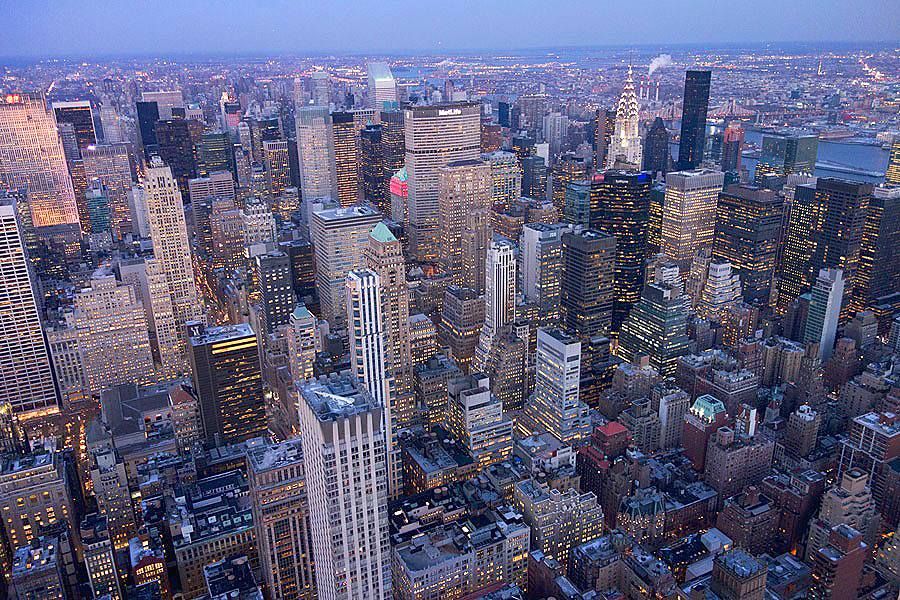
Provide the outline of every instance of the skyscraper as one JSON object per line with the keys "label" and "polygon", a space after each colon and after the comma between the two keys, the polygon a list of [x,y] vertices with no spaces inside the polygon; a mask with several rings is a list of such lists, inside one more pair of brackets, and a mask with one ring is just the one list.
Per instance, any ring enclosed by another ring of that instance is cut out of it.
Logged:
{"label": "skyscraper", "polygon": [[576,232],[566,232],[561,235],[563,264],[561,286],[561,303],[562,323],[585,344],[593,337],[610,335],[614,297],[615,237],[595,230],[583,230]]}
{"label": "skyscraper", "polygon": [[347,327],[345,301],[345,279],[350,270],[364,267],[364,251],[367,245],[369,234],[382,217],[375,209],[365,206],[354,206],[349,208],[327,209],[313,213],[310,225],[311,235],[315,250],[316,282],[321,308],[320,317],[330,322],[333,331],[339,331]]}
{"label": "skyscraper", "polygon": [[385,214],[390,214],[390,205],[388,197],[389,187],[387,181],[392,174],[385,171],[384,158],[384,150],[382,142],[382,124],[369,124],[359,133],[360,137],[361,161],[360,168],[362,180],[363,199],[375,206]]}
{"label": "skyscraper", "polygon": [[522,236],[519,242],[522,286],[526,303],[540,305],[541,317],[548,324],[557,321],[560,315],[561,287],[563,268],[562,236],[568,230],[567,226],[560,224],[528,223],[523,226]]}
{"label": "skyscraper", "polygon": [[639,104],[635,93],[631,66],[629,66],[628,75],[624,84],[622,93],[617,104],[615,126],[606,157],[606,168],[628,168],[637,169],[642,165],[642,141],[639,134]]}
{"label": "skyscraper", "polygon": [[815,184],[796,185],[784,238],[779,277],[779,291],[776,309],[781,314],[787,311],[788,307],[811,287],[816,273],[812,263],[812,258],[818,243],[818,234],[821,230],[823,211],[816,193]]}
{"label": "skyscraper", "polygon": [[669,165],[669,135],[661,116],[656,118],[647,133],[644,140],[643,159],[643,170],[653,173],[667,173]]}
{"label": "skyscraper", "polygon": [[359,199],[360,184],[359,177],[359,163],[357,155],[357,141],[358,133],[356,129],[353,112],[333,112],[331,116],[331,122],[337,190],[337,199],[341,206],[350,206],[357,203]]}
{"label": "skyscraper", "polygon": [[329,198],[337,201],[337,183],[335,167],[335,151],[331,118],[327,106],[309,106],[296,109],[296,134],[299,162],[302,197],[308,201],[317,198]]}
{"label": "skyscraper", "polygon": [[463,160],[450,163],[439,170],[438,195],[439,221],[441,225],[439,234],[438,257],[442,270],[450,275],[452,283],[471,288],[478,292],[484,291],[484,263],[490,238],[491,184],[491,165],[479,160]]}
{"label": "skyscraper", "polygon": [[117,281],[109,271],[99,270],[92,275],[88,286],[80,290],[75,296],[75,308],[72,325],[77,331],[79,349],[86,378],[88,392],[97,397],[104,388],[123,383],[151,383],[155,378],[145,310],[138,298],[134,287]]}
{"label": "skyscraper", "polygon": [[184,102],[181,90],[176,89],[174,90],[150,91],[144,91],[141,95],[141,101],[146,102],[152,102],[157,104],[159,113],[159,119],[171,119],[173,116],[173,108],[184,108]]}
{"label": "skyscraper", "polygon": [[579,399],[579,384],[581,373],[581,342],[576,338],[556,329],[542,329],[538,329],[537,340],[536,377],[534,395],[526,405],[526,415],[535,432],[547,431],[559,440],[568,443],[577,442],[586,438],[590,431],[589,408]]}
{"label": "skyscraper", "polygon": [[447,289],[444,296],[441,317],[442,330],[454,362],[464,371],[468,372],[469,366],[473,359],[485,318],[485,303],[483,297],[471,289],[450,285]]}
{"label": "skyscraper", "polygon": [[853,287],[852,309],[857,312],[874,303],[875,299],[900,291],[900,254],[896,250],[900,245],[900,187],[876,187],[867,209],[860,248],[860,255],[856,277]]}
{"label": "skyscraper", "polygon": [[777,178],[782,178],[792,174],[809,175],[814,174],[818,148],[818,137],[814,135],[764,134],[762,140],[762,148],[761,157],[756,165],[754,178],[758,185],[763,183],[767,177],[773,176]]}
{"label": "skyscraper", "polygon": [[266,434],[268,428],[263,395],[263,386],[260,368],[259,349],[256,335],[249,325],[244,324],[205,328],[199,322],[192,322],[188,328],[191,369],[196,392],[200,402],[200,415],[206,442],[218,446],[239,442]]}
{"label": "skyscraper", "polygon": [[567,194],[569,186],[574,182],[579,182],[588,179],[589,161],[572,153],[567,153],[557,159],[551,171],[551,197],[554,205],[561,215],[565,212]]}
{"label": "skyscraper", "polygon": [[256,288],[251,295],[260,305],[260,328],[264,334],[274,333],[277,327],[288,324],[292,312],[295,307],[295,296],[293,291],[291,266],[289,256],[280,250],[258,255],[253,258],[253,280]]}
{"label": "skyscraper", "polygon": [[[157,157],[153,157],[147,169],[143,183],[147,196],[147,209],[154,254],[164,276],[171,300],[176,334],[181,338],[186,322],[198,319],[202,313],[192,267],[191,254],[181,194],[170,169]],[[181,357],[185,357],[183,341],[179,345]],[[187,366],[185,361],[180,370]],[[176,368],[172,365],[163,365]]]}
{"label": "skyscraper", "polygon": [[611,331],[618,332],[630,309],[640,298],[643,283],[650,196],[651,177],[646,173],[619,171],[607,171],[593,177],[591,184],[591,227],[616,238],[616,253],[614,279],[614,298]]}
{"label": "skyscraper", "polygon": [[822,269],[811,292],[811,296],[804,334],[804,342],[814,342],[819,344],[818,355],[823,362],[830,358],[833,350],[845,287],[845,282],[842,271],[838,269]]}
{"label": "skyscraper", "polygon": [[851,181],[832,178],[818,178],[816,185],[816,200],[822,212],[821,229],[816,231],[818,240],[810,262],[813,269],[841,269],[847,284],[847,292],[851,293],[855,285],[866,215],[873,192],[872,184]]}
{"label": "skyscraper", "polygon": [[632,362],[643,356],[647,356],[652,367],[665,377],[672,376],[675,371],[678,357],[688,353],[687,323],[687,301],[677,288],[665,283],[653,283],[645,287],[640,300],[632,309],[622,326],[619,337],[618,356],[628,362]]}
{"label": "skyscraper", "polygon": [[91,102],[86,101],[58,102],[53,102],[52,107],[58,124],[67,123],[72,125],[78,147],[81,150],[98,142],[95,130]]}
{"label": "skyscraper", "polygon": [[391,597],[391,578],[389,528],[387,509],[387,471],[383,409],[364,388],[358,388],[345,373],[308,382],[300,387],[300,424],[310,510],[310,523],[317,595],[321,600],[362,600]]}
{"label": "skyscraper", "polygon": [[350,342],[351,371],[355,379],[383,410],[383,424],[386,448],[388,492],[390,496],[397,496],[402,488],[402,467],[397,436],[399,425],[394,409],[395,392],[386,363],[386,337],[384,331],[380,276],[370,269],[351,270],[346,279],[347,314]]}
{"label": "skyscraper", "polygon": [[27,190],[32,226],[36,228],[60,225],[70,226],[77,236],[79,222],[77,204],[53,112],[46,109],[44,96],[39,93],[4,94],[0,99],[0,186],[8,190]]}
{"label": "skyscraper", "polygon": [[14,200],[0,199],[0,281],[5,299],[0,305],[0,363],[3,367],[0,371],[0,403],[10,403],[16,413],[35,412],[55,412],[59,403],[48,351],[43,333],[32,273],[27,260],[22,229]]}
{"label": "skyscraper", "polygon": [[283,193],[291,184],[289,150],[289,140],[262,140],[262,150],[263,160],[266,176],[266,188],[269,194],[274,197]]}
{"label": "skyscraper", "polygon": [[156,121],[155,132],[157,144],[156,152],[163,161],[170,168],[184,196],[189,193],[188,181],[197,176],[197,171],[194,150],[195,135],[198,131],[198,127],[202,132],[202,127],[194,121],[189,121],[181,118]]}
{"label": "skyscraper", "polygon": [[132,217],[128,200],[128,194],[133,185],[127,144],[116,144],[112,145],[91,145],[82,149],[82,159],[85,177],[88,182],[99,179],[107,189],[109,202],[111,222],[111,230],[115,239],[121,239],[128,233],[132,232]]}
{"label": "skyscraper", "polygon": [[139,141],[143,150],[143,155],[144,161],[149,162],[151,156],[157,152],[157,143],[155,131],[155,126],[160,117],[159,108],[156,102],[146,102],[140,101],[136,103],[137,126],[139,137]]}
{"label": "skyscraper", "polygon": [[723,133],[721,168],[722,172],[740,172],[742,164],[742,157],[745,135],[744,130],[740,123],[733,122],[728,124]]}
{"label": "skyscraper", "polygon": [[380,285],[381,310],[385,340],[385,367],[393,386],[394,404],[392,414],[399,427],[406,427],[413,421],[415,408],[412,393],[412,361],[410,345],[409,302],[409,291],[406,279],[405,261],[401,244],[384,223],[378,223],[370,233],[364,253],[366,268],[378,274]]}
{"label": "skyscraper", "polygon": [[247,455],[248,474],[253,510],[253,518],[261,568],[267,587],[275,597],[311,600],[315,594],[309,526],[309,512],[302,445],[298,437],[276,444],[268,443],[250,450]]}
{"label": "skyscraper", "polygon": [[679,147],[678,170],[683,171],[697,169],[702,162],[705,145],[705,137],[711,78],[711,72],[703,70],[688,70],[686,73],[682,108],[681,131]]}
{"label": "skyscraper", "polygon": [[492,241],[487,251],[484,298],[485,317],[484,322],[475,351],[473,366],[474,371],[483,373],[488,371],[488,361],[496,343],[505,326],[512,322],[515,318],[516,265],[514,244],[505,240]]}
{"label": "skyscraper", "polygon": [[477,160],[480,153],[480,104],[463,101],[459,103],[412,107],[406,110],[404,119],[406,158],[409,191],[410,251],[419,260],[434,260],[437,256],[438,240],[440,229],[439,222],[438,191],[439,169],[452,162],[463,160]]}
{"label": "skyscraper", "polygon": [[729,262],[741,279],[744,301],[752,304],[767,305],[775,266],[777,246],[781,237],[781,226],[783,215],[783,198],[772,191],[744,185],[731,185],[720,193],[716,213],[715,238],[713,245],[713,259]]}
{"label": "skyscraper", "polygon": [[900,185],[900,136],[895,136],[890,151],[888,167],[887,167],[885,175],[885,183],[892,185]]}
{"label": "skyscraper", "polygon": [[396,82],[391,71],[389,66],[383,62],[373,62],[368,64],[368,95],[371,107],[377,110],[382,110],[386,108],[394,107],[398,102],[398,98]]}
{"label": "skyscraper", "polygon": [[491,204],[495,210],[507,210],[522,194],[522,170],[516,157],[513,153],[500,150],[482,154],[481,159],[490,165],[492,189],[491,196]]}
{"label": "skyscraper", "polygon": [[675,262],[683,272],[689,272],[690,264],[698,247],[712,244],[714,239],[717,201],[724,179],[723,173],[711,170],[695,170],[691,171],[669,173],[666,177],[665,208],[662,221],[662,253]]}
{"label": "skyscraper", "polygon": [[522,169],[522,188],[521,192],[523,196],[540,200],[545,199],[547,191],[547,167],[543,157],[537,156],[529,156],[519,161]]}
{"label": "skyscraper", "polygon": [[[481,336],[489,341],[503,326],[515,319],[516,264],[514,247],[512,243],[505,241],[492,241],[487,249],[485,283],[485,322]],[[488,342],[485,346],[491,346]]]}

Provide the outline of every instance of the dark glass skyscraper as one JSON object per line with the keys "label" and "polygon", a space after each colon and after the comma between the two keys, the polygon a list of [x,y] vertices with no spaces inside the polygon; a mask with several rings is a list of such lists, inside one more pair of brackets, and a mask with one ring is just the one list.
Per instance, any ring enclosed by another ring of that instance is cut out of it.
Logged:
{"label": "dark glass skyscraper", "polygon": [[90,101],[77,101],[73,102],[54,102],[52,106],[56,117],[57,124],[67,123],[72,124],[77,145],[79,149],[83,149],[88,146],[96,144],[97,140]]}
{"label": "dark glass skyscraper", "polygon": [[384,214],[389,214],[390,210],[387,193],[388,189],[387,180],[393,175],[385,169],[384,162],[382,138],[382,126],[377,124],[369,124],[366,128],[360,131],[361,153],[361,169],[363,190],[366,201],[374,205]]}
{"label": "dark glass skyscraper", "polygon": [[615,293],[612,322],[612,331],[617,332],[631,308],[639,300],[644,281],[644,261],[646,254],[647,231],[649,218],[651,175],[643,172],[610,170],[592,177],[590,227],[616,237]]}
{"label": "dark glass skyscraper", "polygon": [[170,167],[183,196],[188,194],[188,180],[197,176],[196,164],[194,152],[194,138],[191,130],[192,124],[198,122],[175,118],[156,122],[155,133],[157,145],[157,152],[166,165]]}
{"label": "dark glass skyscraper", "polygon": [[612,315],[614,291],[614,272],[616,240],[610,235],[594,230],[587,229],[579,232],[567,232],[562,235],[562,253],[563,263],[561,289],[561,313],[564,326],[583,341],[588,341],[591,337],[609,335]]}
{"label": "dark glass skyscraper", "polygon": [[688,70],[686,74],[684,91],[678,163],[678,170],[689,170],[697,168],[701,164],[705,145],[705,136],[711,77],[711,72],[703,70]]}
{"label": "dark glass skyscraper", "polygon": [[870,200],[863,231],[857,276],[853,289],[852,308],[858,312],[873,304],[875,300],[900,291],[900,212],[900,188],[887,188],[879,187],[874,190],[874,197]]}
{"label": "dark glass skyscraper", "polygon": [[157,149],[157,140],[155,130],[156,123],[159,119],[159,110],[156,102],[142,102],[140,101],[136,103],[136,109],[140,141],[144,151],[145,160],[149,161],[150,155],[156,153]]}
{"label": "dark glass skyscraper", "polygon": [[834,178],[819,178],[816,185],[816,199],[822,210],[821,230],[817,230],[819,239],[811,260],[814,275],[821,269],[836,268],[843,270],[844,279],[849,283],[845,294],[848,298],[856,282],[855,278],[859,263],[861,246],[866,215],[873,192],[873,185]]}
{"label": "dark glass skyscraper", "polygon": [[762,139],[762,151],[760,159],[756,166],[754,178],[757,184],[763,184],[767,177],[783,178],[791,174],[801,174],[810,175],[814,173],[818,147],[818,137],[814,135],[797,135],[765,134]]}
{"label": "dark glass skyscraper", "polygon": [[547,177],[547,167],[543,157],[534,155],[528,156],[521,160],[522,170],[522,195],[526,197],[542,200],[546,199]]}
{"label": "dark glass skyscraper", "polygon": [[748,303],[764,305],[768,303],[782,221],[783,197],[770,190],[744,185],[730,185],[720,194],[717,205],[715,237],[713,247],[713,259],[730,262],[735,271],[740,275],[743,299]]}
{"label": "dark glass skyscraper", "polygon": [[188,323],[191,368],[197,395],[200,401],[200,415],[206,441],[217,446],[242,441],[265,434],[267,427],[258,345],[256,335],[248,324],[242,324],[204,329],[201,323]]}
{"label": "dark glass skyscraper", "polygon": [[234,147],[227,133],[221,132],[207,132],[202,135],[201,141],[197,148],[197,166],[199,175],[206,177],[212,172],[226,170],[235,175]]}
{"label": "dark glass skyscraper", "polygon": [[655,174],[660,172],[664,173],[668,171],[669,153],[669,145],[668,132],[662,119],[658,116],[652,124],[645,137],[643,155],[643,169]]}

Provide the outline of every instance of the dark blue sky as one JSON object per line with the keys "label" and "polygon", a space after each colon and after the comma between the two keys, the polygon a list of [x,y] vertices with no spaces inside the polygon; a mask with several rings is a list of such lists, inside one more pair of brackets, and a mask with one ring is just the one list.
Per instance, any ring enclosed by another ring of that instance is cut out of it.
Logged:
{"label": "dark blue sky", "polygon": [[510,49],[547,46],[698,43],[734,43],[778,41],[900,41],[900,0],[545,0],[480,0],[476,1],[428,0],[238,0],[201,1],[197,0],[0,0],[0,56],[89,56],[109,54],[367,52],[415,50]]}

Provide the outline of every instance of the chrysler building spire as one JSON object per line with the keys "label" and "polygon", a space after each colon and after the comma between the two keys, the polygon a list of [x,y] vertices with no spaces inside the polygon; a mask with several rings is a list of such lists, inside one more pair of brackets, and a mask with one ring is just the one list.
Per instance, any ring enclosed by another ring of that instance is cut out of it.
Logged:
{"label": "chrysler building spire", "polygon": [[642,145],[639,133],[639,107],[634,85],[632,67],[629,66],[628,75],[624,85],[623,90],[617,105],[615,127],[607,158],[607,168],[613,168],[618,163],[626,163],[634,168],[639,169],[642,162]]}

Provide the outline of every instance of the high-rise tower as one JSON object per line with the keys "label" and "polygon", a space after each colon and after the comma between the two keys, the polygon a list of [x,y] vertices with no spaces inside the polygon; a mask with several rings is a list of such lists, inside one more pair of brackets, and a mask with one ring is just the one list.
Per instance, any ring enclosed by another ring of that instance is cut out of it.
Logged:
{"label": "high-rise tower", "polygon": [[617,105],[615,127],[609,147],[606,159],[606,168],[615,168],[618,164],[626,168],[639,168],[642,164],[642,142],[639,132],[639,106],[634,87],[632,69],[629,65],[628,75]]}
{"label": "high-rise tower", "polygon": [[15,200],[0,199],[0,282],[5,300],[0,304],[0,365],[0,403],[9,403],[17,413],[30,412],[55,412],[59,403],[48,351],[43,334],[32,274],[27,260],[22,230],[19,222]]}
{"label": "high-rise tower", "polygon": [[419,260],[433,260],[437,257],[438,239],[440,230],[438,202],[438,191],[439,169],[452,162],[478,159],[480,152],[480,105],[472,102],[455,103],[413,107],[405,110],[405,145],[409,195],[410,251]]}
{"label": "high-rise tower", "polygon": [[685,79],[678,163],[678,170],[689,170],[696,169],[702,161],[705,144],[706,123],[708,108],[711,76],[711,72],[703,70],[687,70]]}

